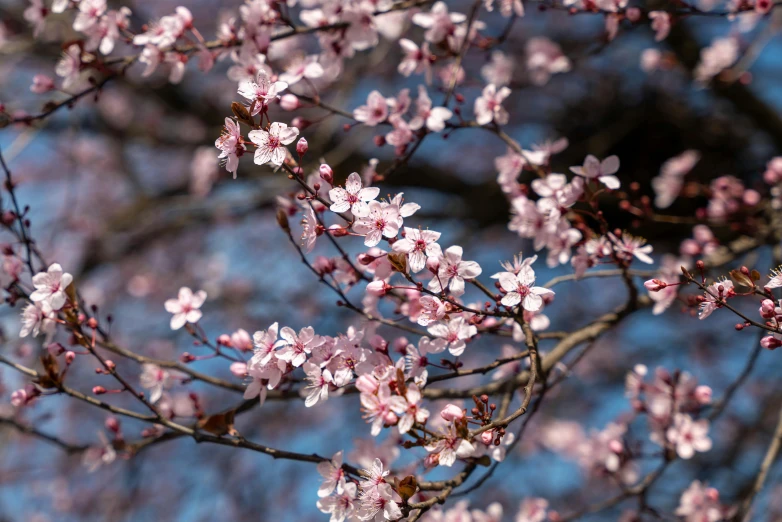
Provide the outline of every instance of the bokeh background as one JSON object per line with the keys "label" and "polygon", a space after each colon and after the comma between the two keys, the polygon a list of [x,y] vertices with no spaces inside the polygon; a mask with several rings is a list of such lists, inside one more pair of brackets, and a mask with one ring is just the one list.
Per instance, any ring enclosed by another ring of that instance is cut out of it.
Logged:
{"label": "bokeh background", "polygon": [[[170,85],[163,73],[142,79],[138,66],[100,92],[38,125],[0,129],[0,147],[19,183],[18,197],[29,208],[33,234],[46,257],[62,264],[75,278],[85,299],[113,318],[112,335],[137,353],[173,359],[185,351],[200,353],[186,333],[170,331],[162,303],[184,285],[209,292],[201,324],[211,338],[243,328],[252,333],[276,321],[297,329],[311,324],[318,333],[336,335],[358,318],[334,305],[336,297],[314,280],[275,222],[276,198],[295,189],[284,176],[243,157],[237,180],[219,168],[213,143],[237,95],[225,59],[204,75],[191,63],[181,85]],[[753,62],[745,81],[703,89],[690,78],[702,47],[739,26],[720,16],[678,20],[667,40],[658,45],[649,26],[623,27],[613,42],[606,41],[602,16],[538,10],[529,3],[526,17],[516,22],[502,50],[518,61],[506,106],[513,116],[505,131],[524,145],[566,136],[571,145],[552,160],[555,173],[582,163],[585,154],[620,156],[622,183],[637,182],[646,193],[664,161],[688,149],[699,150],[702,158],[687,180],[705,182],[728,173],[761,190],[765,162],[782,151],[782,42],[773,37]],[[708,480],[728,502],[746,492],[764,452],[780,408],[779,353],[757,350],[758,336],[752,331],[735,332],[725,310],[701,323],[676,306],[660,317],[642,310],[602,337],[543,405],[521,442],[481,489],[468,497],[477,508],[499,500],[511,515],[522,497],[539,496],[564,513],[616,492],[616,485],[588,477],[576,463],[546,449],[545,440],[567,420],[595,430],[631,412],[623,391],[625,374],[636,364],[690,371],[719,398],[755,355],[750,377],[711,431],[715,449],[674,465],[651,491],[648,501],[671,513],[691,479]],[[82,457],[0,427],[0,521],[208,521],[219,520],[312,521],[328,519],[315,508],[319,478],[310,464],[274,460],[252,452],[179,440],[161,444],[89,473]],[[497,183],[493,161],[506,147],[490,133],[464,129],[427,139],[409,163],[380,184],[382,194],[399,192],[422,206],[414,222],[443,232],[443,244],[458,244],[490,275],[517,252],[532,253],[532,246],[507,230],[509,207]],[[270,446],[326,455],[370,442],[369,430],[360,417],[357,398],[351,395],[306,411],[302,402],[271,402],[240,417],[236,426],[244,436]],[[68,20],[51,18],[45,39],[35,41],[22,15],[26,2],[0,1],[0,101],[10,110],[37,111],[48,98],[28,91],[34,73],[51,73],[71,30]],[[307,173],[325,159],[341,179],[366,167],[374,157],[385,167],[394,159],[392,147],[376,147],[372,128],[342,129],[347,120],[313,109],[311,119],[320,121],[302,132],[310,145]],[[382,38],[379,47],[348,62],[340,81],[323,94],[330,104],[351,111],[375,88],[390,97],[421,78],[402,79],[395,71],[401,55],[397,42]],[[596,279],[559,286],[555,304],[547,309],[554,330],[571,330],[623,303],[625,289],[618,280]],[[607,197],[604,208],[611,224],[647,238],[655,247],[655,260],[691,236],[695,212],[706,205],[706,197],[680,198],[667,212],[675,222],[637,221]],[[37,426],[76,445],[95,445],[106,414],[55,395],[22,414]],[[524,44],[541,34],[557,42],[573,63],[572,71],[552,77],[544,87],[530,84],[523,67]],[[3,354],[34,362],[38,342],[18,340],[18,306],[0,308]],[[196,1],[189,4],[197,28],[210,39],[218,20],[238,11],[239,1]],[[773,469],[753,520],[782,520],[780,470]],[[196,383],[171,393],[198,392],[207,410],[217,411],[235,404],[240,396]],[[128,2],[134,27],[173,11],[178,2]],[[503,342],[488,337],[470,346],[467,366],[495,359]],[[14,414],[8,396],[24,382],[5,367],[0,374],[2,414]],[[649,74],[640,69],[640,53],[651,46],[663,51],[665,67]],[[740,261],[765,273],[771,265],[770,247],[762,247]],[[232,379],[224,360],[195,362],[199,370]],[[102,382],[87,364],[77,368],[84,391]],[[482,84],[460,86],[468,114]],[[497,13],[483,17],[489,34],[500,33],[505,22]],[[775,20],[767,19],[739,37],[748,45]],[[476,72],[490,56],[474,50],[464,64]],[[732,227],[714,227],[717,238],[726,242],[743,232]],[[570,272],[568,267],[551,270],[538,263],[539,280]],[[123,430],[127,438],[137,438],[143,426],[124,420]],[[586,520],[616,520],[626,504]],[[636,440],[649,440],[643,419],[631,427]],[[448,7],[465,12],[470,4],[454,0]],[[313,254],[334,255],[322,241]],[[276,109],[274,120],[290,121],[291,115]],[[462,378],[464,386],[491,378]]]}

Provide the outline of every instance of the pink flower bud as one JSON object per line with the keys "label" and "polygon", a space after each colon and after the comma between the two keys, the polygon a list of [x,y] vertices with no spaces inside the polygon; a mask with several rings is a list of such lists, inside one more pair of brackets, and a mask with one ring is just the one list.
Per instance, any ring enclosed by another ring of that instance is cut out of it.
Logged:
{"label": "pink flower bud", "polygon": [[379,386],[378,382],[374,378],[366,374],[359,377],[356,382],[356,387],[360,393],[369,394],[374,394],[378,390]]}
{"label": "pink flower bud", "polygon": [[76,355],[73,351],[67,351],[65,355],[65,361],[67,365],[68,365],[72,364],[75,359]]}
{"label": "pink flower bud", "polygon": [[233,346],[232,340],[230,336],[226,334],[221,334],[217,339],[217,344],[220,345],[224,346],[229,347]]}
{"label": "pink flower bud", "polygon": [[768,319],[774,318],[776,316],[775,311],[775,304],[772,300],[768,299],[764,299],[761,304],[759,311],[760,314],[763,318]]}
{"label": "pink flower bud", "polygon": [[296,146],[296,150],[299,156],[302,156],[306,154],[308,150],[308,143],[306,139],[302,137],[298,141]]}
{"label": "pink flower bud", "polygon": [[20,389],[15,391],[11,395],[11,404],[15,407],[19,407],[24,406],[27,399],[27,394],[24,389]]}
{"label": "pink flower bud", "polygon": [[31,92],[38,94],[45,93],[54,89],[54,84],[53,80],[49,76],[42,74],[36,74],[33,78],[33,82],[30,88]]}
{"label": "pink flower bud", "polygon": [[772,336],[767,336],[762,339],[760,343],[763,347],[770,350],[774,350],[782,345],[782,341]]}
{"label": "pink flower bud", "polygon": [[331,225],[329,228],[329,232],[331,233],[333,237],[340,237],[347,236],[350,232],[345,228],[339,225]]}
{"label": "pink flower bud", "polygon": [[383,280],[373,281],[367,285],[366,290],[368,294],[378,296],[384,296],[391,287]]}
{"label": "pink flower bud", "polygon": [[110,416],[106,418],[104,425],[105,425],[106,429],[114,433],[120,433],[120,421],[114,416]]}
{"label": "pink flower bud", "polygon": [[94,387],[93,387],[92,391],[94,395],[101,395],[106,393],[106,389],[104,387],[100,386],[96,386]]}
{"label": "pink flower bud", "polygon": [[292,111],[298,109],[301,105],[297,96],[289,93],[282,96],[279,102],[281,108],[286,111]]}
{"label": "pink flower bud", "polygon": [[717,489],[713,488],[707,488],[705,494],[706,492],[706,497],[713,502],[717,502],[719,499],[719,493]]}
{"label": "pink flower bud", "polygon": [[333,182],[333,171],[328,164],[321,164],[319,168],[319,172],[321,179],[332,185]]}
{"label": "pink flower bud", "polygon": [[237,377],[242,378],[247,375],[247,364],[243,362],[235,362],[230,365],[230,369],[231,373]]}
{"label": "pink flower bud", "polygon": [[493,439],[493,430],[489,430],[485,431],[480,434],[481,440],[485,445],[492,445]]}
{"label": "pink flower bud", "polygon": [[712,397],[712,389],[708,386],[702,385],[697,387],[694,391],[694,396],[697,402],[703,405],[711,403]]}
{"label": "pink flower bud", "polygon": [[624,446],[622,442],[618,440],[611,440],[608,445],[610,450],[615,453],[619,454],[623,453],[624,449]]}
{"label": "pink flower bud", "polygon": [[645,288],[650,292],[656,292],[661,290],[667,287],[667,283],[663,282],[658,279],[647,280],[644,284]]}
{"label": "pink flower bud", "polygon": [[452,422],[463,419],[465,416],[463,409],[453,404],[449,404],[440,412],[440,416],[445,420],[449,422]]}
{"label": "pink flower bud", "polygon": [[744,203],[749,206],[754,206],[758,204],[761,198],[760,194],[756,191],[751,189],[747,189],[744,193],[742,198]]}

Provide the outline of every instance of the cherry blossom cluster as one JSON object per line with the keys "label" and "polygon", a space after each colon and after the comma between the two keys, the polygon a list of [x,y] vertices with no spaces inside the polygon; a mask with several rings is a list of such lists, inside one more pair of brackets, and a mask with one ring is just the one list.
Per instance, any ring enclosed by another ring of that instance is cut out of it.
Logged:
{"label": "cherry blossom cluster", "polygon": [[[736,330],[752,327],[765,331],[760,345],[770,350],[782,346],[782,300],[773,292],[782,285],[782,267],[774,268],[763,286],[760,271],[742,267],[715,279],[708,276],[712,256],[722,251],[718,227],[745,232],[767,217],[765,203],[777,212],[782,205],[782,157],[770,159],[763,177],[768,194],[724,172],[706,185],[687,178],[700,165],[700,151],[686,150],[666,161],[652,182],[653,198],[643,195],[616,155],[586,155],[581,165],[556,164],[570,143],[563,138],[523,147],[509,134],[515,91],[521,81],[538,88],[567,75],[575,63],[556,42],[540,35],[526,39],[523,60],[499,50],[505,37],[494,37],[480,14],[495,11],[510,25],[525,14],[522,0],[478,1],[469,14],[452,10],[446,2],[311,0],[302,3],[248,0],[216,27],[216,40],[205,40],[186,6],[133,31],[128,7],[109,9],[105,0],[32,0],[24,15],[37,37],[45,37],[52,14],[63,15],[76,36],[54,68],[62,86],[43,73],[35,76],[30,90],[40,94],[58,90],[70,96],[50,111],[72,104],[138,62],[147,78],[163,67],[171,84],[182,81],[191,57],[205,73],[222,59],[238,96],[210,155],[236,179],[242,158],[251,151],[254,163],[288,179],[296,189],[277,197],[277,222],[306,266],[359,320],[332,336],[308,326],[239,329],[210,340],[200,324],[209,305],[207,292],[184,287],[163,303],[171,331],[186,332],[203,354],[182,353],[177,361],[162,362],[136,356],[140,373],[130,380],[97,347],[134,360],[132,353],[116,346],[96,314],[85,306],[71,275],[58,264],[39,263],[46,271],[34,270],[24,213],[5,211],[2,224],[16,236],[14,245],[3,249],[3,271],[12,278],[8,301],[24,300],[19,337],[43,337],[42,372],[32,371],[33,382],[11,393],[11,403],[18,411],[51,394],[66,394],[113,412],[82,460],[90,471],[133,454],[116,414],[149,421],[141,437],[157,441],[167,433],[250,448],[233,426],[234,411],[210,415],[188,385],[196,379],[237,391],[255,404],[282,397],[299,398],[307,409],[343,395],[366,422],[368,437],[346,456],[296,455],[292,458],[316,463],[322,479],[316,506],[334,522],[362,520],[501,521],[504,508],[497,502],[480,511],[465,501],[439,508],[478,466],[496,466],[512,450],[549,389],[571,375],[561,355],[537,348],[550,324],[544,310],[555,303],[554,282],[539,282],[536,273],[537,254],[499,261],[500,272],[485,274],[476,254],[454,242],[447,231],[429,230],[415,222],[420,205],[377,186],[412,156],[424,139],[445,139],[455,132],[483,132],[505,142],[507,152],[493,159],[498,184],[510,206],[507,228],[540,252],[549,268],[570,265],[566,279],[611,275],[623,279],[629,300],[610,322],[647,307],[659,315],[680,301],[685,312],[703,319],[729,311],[740,318]],[[647,487],[639,462],[650,454],[665,464],[711,450],[710,419],[703,412],[712,405],[712,390],[687,373],[637,365],[626,376],[626,394],[633,412],[589,433],[565,421],[550,423],[540,444],[577,462],[586,473],[618,481],[626,495],[644,497]],[[396,72],[403,77],[422,76],[422,83],[387,97],[376,89],[349,111],[331,107],[321,98],[339,79],[348,60],[379,45],[383,37],[402,50]],[[392,146],[396,160],[384,171],[376,159],[360,172],[341,172],[321,159],[311,163],[307,132],[321,121],[298,114],[304,108],[349,120],[343,132],[369,127],[376,147]],[[664,42],[680,18],[716,10],[709,0],[647,11],[622,0],[540,2],[540,7],[603,17],[608,42],[628,25],[649,24],[656,42]],[[653,246],[630,232],[612,227],[602,210],[610,204],[638,220],[658,218],[658,211],[697,195],[709,201],[696,213],[691,235],[672,253],[655,260]],[[703,49],[693,73],[699,87],[740,75],[742,40],[732,33]],[[675,515],[691,521],[728,519],[736,510],[720,503],[718,491],[696,480],[683,492]],[[435,382],[492,371],[491,393],[505,393],[499,406],[489,393],[466,391],[459,400],[436,402]],[[64,384],[76,359],[99,362],[95,372],[103,380],[88,395]],[[766,0],[729,1],[726,13],[752,26],[776,6]],[[543,498],[526,498],[515,515],[516,522],[557,521],[561,515]],[[465,358],[480,339],[499,338],[491,365],[465,369]],[[192,363],[217,357],[233,380],[225,381],[198,373]],[[132,395],[151,415],[131,413],[97,397],[112,394]],[[654,47],[641,53],[642,68],[650,73],[671,66]],[[457,472],[444,485],[423,480],[432,469]],[[480,68],[464,59],[471,48],[486,53]],[[757,300],[759,317],[745,314],[738,301]],[[638,437],[629,425],[644,416],[648,436]],[[402,448],[413,464],[392,467]],[[18,112],[12,122],[26,124],[39,117]],[[633,278],[643,276],[648,296],[639,294]],[[568,339],[568,332],[551,332],[549,339]],[[658,263],[653,275],[635,268]],[[406,331],[404,335],[386,335],[385,327]],[[69,349],[54,339],[69,336]],[[511,425],[524,415],[521,430]]]}

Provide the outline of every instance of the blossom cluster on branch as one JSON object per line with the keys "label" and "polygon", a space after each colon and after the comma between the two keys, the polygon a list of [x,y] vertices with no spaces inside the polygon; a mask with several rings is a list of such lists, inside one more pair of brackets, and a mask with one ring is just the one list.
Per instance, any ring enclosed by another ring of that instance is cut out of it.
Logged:
{"label": "blossom cluster on branch", "polygon": [[[647,192],[634,178],[625,157],[586,150],[574,163],[559,161],[573,147],[563,136],[527,146],[513,136],[514,99],[523,85],[541,89],[577,66],[567,48],[542,35],[527,39],[522,57],[503,51],[514,24],[531,8],[602,17],[604,46],[637,27],[647,27],[661,43],[683,19],[714,16],[735,19],[737,25],[776,24],[774,3],[762,0],[730,1],[722,12],[714,2],[670,2],[652,10],[623,1],[483,0],[464,3],[422,0],[246,0],[205,39],[186,6],[138,28],[128,7],[109,8],[105,0],[31,0],[23,15],[36,37],[45,37],[51,25],[67,22],[68,38],[53,73],[35,75],[30,91],[63,95],[36,114],[3,104],[0,126],[26,129],[129,74],[142,63],[141,78],[164,74],[172,85],[186,80],[191,57],[202,73],[221,68],[235,87],[235,101],[221,108],[222,129],[207,155],[237,181],[258,174],[283,179],[291,189],[275,198],[277,232],[312,275],[305,287],[323,285],[356,320],[339,331],[324,331],[288,315],[214,335],[202,324],[214,309],[210,294],[194,282],[160,304],[160,321],[196,346],[173,360],[154,359],[125,347],[112,336],[111,323],[85,295],[77,270],[49,260],[33,236],[29,208],[20,206],[11,167],[0,157],[6,180],[1,219],[7,239],[2,251],[7,304],[21,304],[19,337],[34,340],[40,363],[25,365],[4,354],[0,361],[28,381],[9,396],[17,420],[57,394],[109,412],[97,443],[79,450],[90,471],[133,456],[146,447],[181,438],[256,451],[273,457],[315,464],[323,482],[311,502],[333,522],[372,520],[501,522],[514,506],[491,503],[482,510],[457,497],[480,486],[528,436],[527,429],[594,344],[627,317],[647,310],[712,321],[717,328],[759,332],[759,346],[770,351],[782,346],[782,267],[778,258],[757,269],[737,259],[746,252],[779,242],[782,231],[782,157],[770,158],[760,185],[725,174],[704,183],[687,178],[702,158],[697,150],[685,150],[665,161]],[[577,509],[518,491],[516,522],[569,521],[637,499],[622,521],[677,517],[689,522],[739,520],[746,516],[769,471],[765,461],[746,497],[723,501],[714,487],[696,479],[681,489],[670,517],[653,506],[647,495],[669,467],[713,450],[714,426],[731,396],[713,398],[717,383],[702,384],[686,370],[636,365],[624,369],[628,412],[591,431],[561,418],[542,429],[538,446],[578,465],[587,475],[619,491],[614,499]],[[388,185],[427,140],[448,151],[449,141],[469,132],[502,142],[505,153],[482,160],[495,168],[499,199],[509,208],[504,235],[526,252],[485,263],[485,252],[448,229],[426,228],[427,198],[410,197]],[[299,401],[312,414],[335,400],[365,420],[364,436],[385,441],[354,448],[348,442],[332,457],[273,448],[243,437],[235,418],[272,401]],[[346,67],[385,45],[401,55],[393,67],[400,81],[416,83],[391,94],[374,88],[336,108],[325,97],[338,89]],[[616,278],[624,292],[622,306],[603,316],[568,320],[562,331],[553,331],[550,316],[568,314],[571,306],[554,287],[593,278]],[[745,44],[732,32],[703,49],[691,73],[699,89],[719,88],[744,78]],[[344,135],[366,134],[389,165],[374,159],[359,173],[326,159],[329,150],[315,150],[319,125],[330,118],[344,119]],[[692,235],[666,254],[615,219],[662,222],[679,218],[662,214],[680,199],[696,196],[702,204],[686,224]],[[216,412],[193,387],[194,382],[242,394],[243,403]],[[672,66],[655,46],[642,51],[641,66],[650,75]],[[753,237],[755,244],[736,248],[718,238],[719,226]],[[86,391],[77,376],[83,367],[93,368],[101,383]],[[215,361],[231,377],[221,378],[199,369],[202,360]],[[484,384],[458,387],[461,377],[492,374]],[[563,274],[546,283],[538,275],[552,268]],[[136,433],[122,427],[129,418],[145,424]],[[490,364],[472,365],[474,355],[489,355]],[[772,442],[767,455],[772,463],[780,448]],[[487,58],[479,64],[468,58],[480,53]]]}

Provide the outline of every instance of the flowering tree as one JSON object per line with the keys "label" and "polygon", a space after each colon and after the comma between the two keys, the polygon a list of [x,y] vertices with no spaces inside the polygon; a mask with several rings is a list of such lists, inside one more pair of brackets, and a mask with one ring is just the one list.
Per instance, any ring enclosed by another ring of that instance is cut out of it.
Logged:
{"label": "flowering tree", "polygon": [[236,1],[214,20],[213,5],[121,5],[99,0],[32,0],[10,9],[0,28],[0,48],[15,59],[6,86],[27,83],[34,99],[20,89],[6,92],[0,109],[5,313],[1,422],[11,438],[0,460],[15,484],[6,509],[24,520],[216,519],[449,521],[686,520],[777,520],[780,512],[775,463],[782,444],[777,348],[782,346],[782,155],[782,119],[761,94],[775,86],[758,74],[782,24],[777,4],[766,0],[645,2],[572,0]]}

